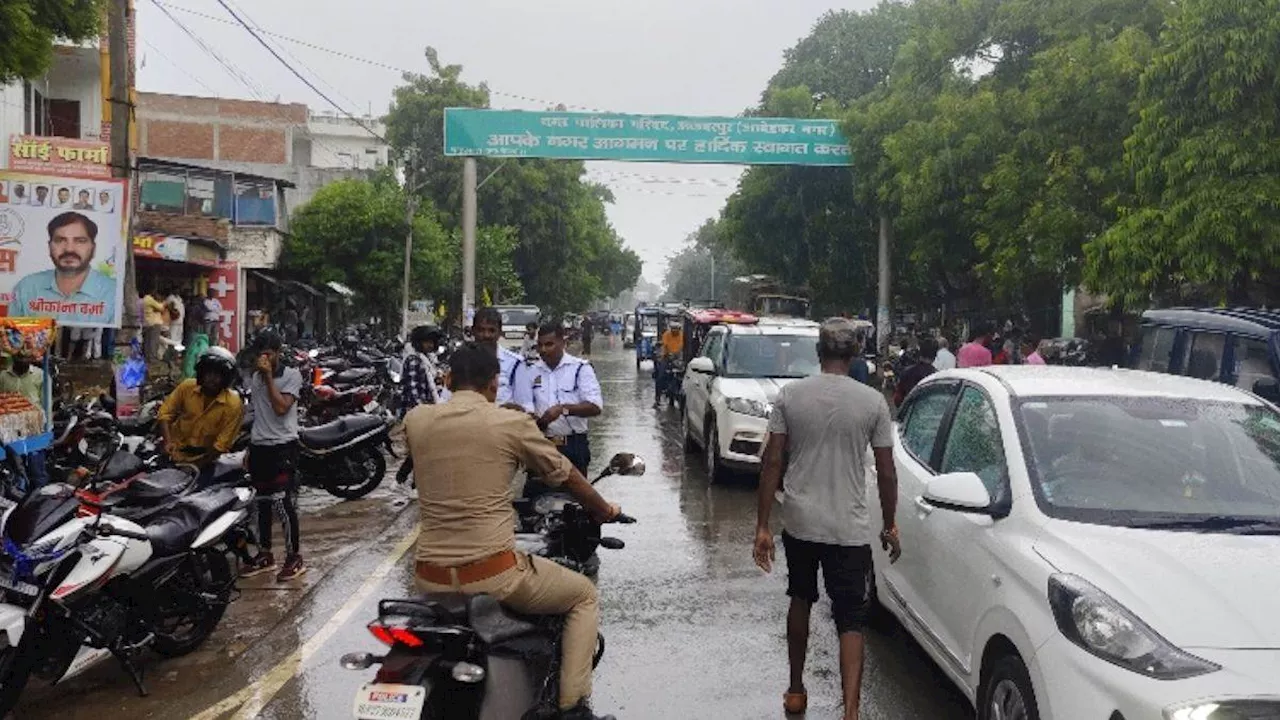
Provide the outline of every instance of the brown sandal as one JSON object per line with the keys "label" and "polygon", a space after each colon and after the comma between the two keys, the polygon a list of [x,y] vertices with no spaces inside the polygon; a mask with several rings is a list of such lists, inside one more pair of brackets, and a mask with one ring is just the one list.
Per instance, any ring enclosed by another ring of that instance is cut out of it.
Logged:
{"label": "brown sandal", "polygon": [[795,693],[784,693],[784,711],[788,714],[802,714],[806,712],[807,706],[807,692]]}

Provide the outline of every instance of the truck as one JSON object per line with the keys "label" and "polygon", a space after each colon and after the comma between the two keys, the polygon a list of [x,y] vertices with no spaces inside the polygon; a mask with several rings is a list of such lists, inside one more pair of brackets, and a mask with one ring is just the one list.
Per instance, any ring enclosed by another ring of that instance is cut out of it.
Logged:
{"label": "truck", "polygon": [[762,318],[775,317],[784,317],[809,319],[810,299],[807,289],[787,286],[775,277],[762,274],[739,276],[730,283],[728,308],[752,314]]}

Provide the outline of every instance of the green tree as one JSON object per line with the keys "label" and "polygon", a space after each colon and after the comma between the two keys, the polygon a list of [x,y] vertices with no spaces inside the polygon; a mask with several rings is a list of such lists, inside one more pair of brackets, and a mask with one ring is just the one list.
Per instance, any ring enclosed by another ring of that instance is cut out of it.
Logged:
{"label": "green tree", "polygon": [[[292,231],[285,244],[280,264],[287,271],[315,282],[338,281],[354,289],[359,308],[394,324],[400,313],[403,283],[404,244],[408,227],[406,220],[406,196],[393,177],[385,173],[373,180],[344,180],[327,185],[295,213],[291,222]],[[413,249],[411,267],[411,298],[439,297],[450,289],[454,263],[447,234],[441,228],[430,205],[421,205],[413,219]]]}
{"label": "green tree", "polygon": [[1127,143],[1127,159],[1136,181],[1135,194],[1122,199],[1121,219],[1087,247],[1089,285],[1131,303],[1146,303],[1154,293],[1231,303],[1276,303],[1280,294],[1280,158],[1280,0],[1187,0],[1172,5],[1171,17],[1142,79],[1137,102],[1139,119]]}
{"label": "green tree", "polygon": [[0,0],[0,86],[24,78],[39,77],[49,68],[53,57],[53,43],[57,39],[79,42],[97,36],[103,18],[102,3],[98,0]]}
{"label": "green tree", "polygon": [[730,283],[736,277],[744,273],[743,267],[731,250],[725,249],[716,236],[721,229],[718,221],[708,220],[699,229],[688,236],[683,247],[669,258],[664,277],[662,299],[673,302],[694,301],[726,302],[728,298]]}
{"label": "green tree", "polygon": [[[476,279],[478,300],[487,295],[493,304],[513,303],[521,301],[524,295],[524,289],[513,262],[512,256],[518,244],[517,234],[513,228],[499,227],[485,227],[477,229],[476,248]],[[461,234],[456,232],[449,248],[449,255],[455,271],[449,297],[444,299],[451,306],[461,294],[462,280]]]}

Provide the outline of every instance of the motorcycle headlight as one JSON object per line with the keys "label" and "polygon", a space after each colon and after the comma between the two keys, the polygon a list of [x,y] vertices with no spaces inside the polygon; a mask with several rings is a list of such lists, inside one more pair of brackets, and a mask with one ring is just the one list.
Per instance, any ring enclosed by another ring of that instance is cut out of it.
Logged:
{"label": "motorcycle headlight", "polygon": [[1066,638],[1086,651],[1106,661],[1140,674],[1160,680],[1177,680],[1215,672],[1220,666],[1186,652],[1174,646],[1114,599],[1078,576],[1067,574],[1055,574],[1049,579],[1048,598],[1057,626]]}
{"label": "motorcycle headlight", "polygon": [[727,398],[726,405],[730,411],[750,416],[768,419],[773,409],[769,403],[745,398]]}

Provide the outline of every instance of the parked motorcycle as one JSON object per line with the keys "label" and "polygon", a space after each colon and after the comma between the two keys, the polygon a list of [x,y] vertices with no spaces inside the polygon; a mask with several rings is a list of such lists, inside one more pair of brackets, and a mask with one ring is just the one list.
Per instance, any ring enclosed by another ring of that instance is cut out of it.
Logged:
{"label": "parked motorcycle", "polygon": [[0,653],[0,717],[14,708],[31,675],[53,683],[66,680],[112,655],[118,660],[143,695],[147,694],[136,658],[148,648],[166,656],[179,656],[195,650],[213,632],[233,597],[235,578],[227,555],[226,536],[246,518],[254,493],[250,488],[218,486],[193,492],[194,474],[177,469],[150,474],[138,472],[142,461],[125,452],[122,459],[83,489],[56,482],[34,491],[6,513],[1,530],[4,551],[0,561],[0,634],[5,641]]}
{"label": "parked motorcycle", "polygon": [[[354,716],[359,720],[379,718],[485,720],[555,717],[558,700],[563,618],[556,616],[523,616],[503,608],[491,595],[430,594],[414,599],[380,601],[377,619],[368,626],[372,635],[391,648],[387,654],[353,653],[342,656],[340,665],[349,670],[363,670],[379,665],[374,681],[363,685],[355,697]],[[521,510],[522,522],[533,522],[534,538],[518,536],[519,549],[548,558],[578,572],[589,572],[597,548],[623,549],[621,539],[600,536],[601,526],[579,505],[563,493],[548,493]],[[592,483],[610,475],[643,475],[645,468],[643,460],[631,454],[618,454]],[[604,654],[604,640],[601,634],[592,665],[598,665]],[[635,519],[621,515],[615,522],[630,523]]]}

